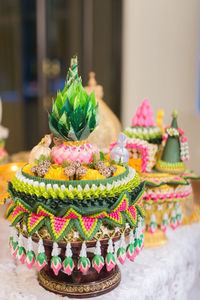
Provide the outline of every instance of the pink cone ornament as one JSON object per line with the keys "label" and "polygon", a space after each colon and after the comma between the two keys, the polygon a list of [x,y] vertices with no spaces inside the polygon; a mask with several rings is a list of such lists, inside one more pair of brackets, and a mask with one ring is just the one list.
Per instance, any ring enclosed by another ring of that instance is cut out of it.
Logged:
{"label": "pink cone ornament", "polygon": [[62,263],[61,259],[58,255],[58,245],[55,241],[53,244],[53,247],[51,255],[52,255],[51,262],[50,264],[51,268],[56,276],[57,276],[59,272],[62,267]]}
{"label": "pink cone ornament", "polygon": [[10,236],[9,240],[9,244],[10,250],[12,245],[13,240],[13,236]]}
{"label": "pink cone ornament", "polygon": [[16,256],[20,261],[23,265],[25,261],[26,253],[25,248],[20,246],[21,247],[18,247],[17,251],[17,255]]}
{"label": "pink cone ornament", "polygon": [[38,253],[36,261],[36,265],[39,271],[47,265],[47,259],[45,254],[45,250],[43,244],[43,240],[41,239],[39,239],[38,248]]}
{"label": "pink cone ornament", "polygon": [[133,244],[129,244],[126,249],[126,254],[129,260],[133,262],[136,256],[136,254],[135,249]]}
{"label": "pink cone ornament", "polygon": [[154,234],[157,230],[156,218],[154,214],[151,216],[151,221],[148,227],[148,232],[152,234]]}
{"label": "pink cone ornament", "polygon": [[89,269],[91,264],[90,265],[90,261],[87,257],[86,247],[86,243],[84,242],[83,241],[82,246],[80,253],[80,258],[78,262],[78,268],[84,275],[87,274],[87,273]]}
{"label": "pink cone ornament", "polygon": [[140,250],[142,250],[144,246],[144,235],[142,232],[140,236],[140,241],[139,246],[140,244]]}
{"label": "pink cone ornament", "polygon": [[145,227],[145,223],[143,217],[141,220],[141,229],[143,233],[144,233],[146,225]]}
{"label": "pink cone ornament", "polygon": [[134,245],[134,240],[133,231],[131,230],[129,234],[129,243],[126,249],[126,254],[129,260],[133,262],[136,256],[136,253]]}
{"label": "pink cone ornament", "polygon": [[141,234],[141,230],[140,225],[137,229],[136,227],[135,234],[135,240],[134,245],[135,251],[137,256],[138,255],[142,248],[144,243],[143,242],[143,237],[144,237],[142,233]]}
{"label": "pink cone ornament", "polygon": [[90,267],[90,260],[86,257],[80,257],[78,264],[78,269],[85,275],[86,275]]}
{"label": "pink cone ornament", "polygon": [[180,205],[177,209],[176,217],[177,225],[178,227],[182,222],[182,208]]}
{"label": "pink cone ornament", "polygon": [[170,221],[170,225],[173,230],[175,230],[177,226],[177,222],[175,209],[174,211],[173,209]]}
{"label": "pink cone ornament", "polygon": [[117,252],[117,257],[121,264],[124,264],[126,257],[126,252],[125,248],[120,247]]}
{"label": "pink cone ornament", "polygon": [[157,224],[155,222],[151,222],[148,227],[148,232],[152,234],[154,234],[157,230]]}
{"label": "pink cone ornament", "polygon": [[36,263],[36,267],[37,265],[38,271],[39,271],[44,268],[47,264],[47,259],[45,253],[39,253],[37,256]]}
{"label": "pink cone ornament", "polygon": [[18,246],[18,242],[12,241],[11,246],[10,244],[11,254],[12,254],[15,259],[16,257]]}
{"label": "pink cone ornament", "polygon": [[51,268],[56,276],[57,276],[59,272],[62,267],[62,262],[60,257],[58,256],[53,256],[51,259]]}
{"label": "pink cone ornament", "polygon": [[23,265],[25,261],[26,252],[24,247],[23,246],[23,237],[21,233],[19,236],[19,238],[18,247],[16,256]]}
{"label": "pink cone ornament", "polygon": [[168,226],[168,216],[166,212],[163,217],[163,222],[162,220],[161,229],[164,233],[165,232]]}
{"label": "pink cone ornament", "polygon": [[115,266],[116,265],[116,261],[114,255],[111,253],[107,253],[105,261],[106,265],[106,267],[107,271],[111,271]]}
{"label": "pink cone ornament", "polygon": [[72,258],[71,244],[68,242],[66,246],[65,256],[66,256],[63,262],[63,267],[64,271],[67,275],[71,275],[72,272],[75,266]]}
{"label": "pink cone ornament", "polygon": [[144,234],[143,234],[145,230],[145,224],[144,220],[140,215],[139,217],[138,228],[136,229],[137,237],[139,240],[139,244],[140,250],[142,250],[144,246]]}
{"label": "pink cone ornament", "polygon": [[126,249],[125,249],[126,247],[125,242],[124,233],[122,233],[121,238],[120,246],[117,252],[117,257],[121,264],[125,264],[124,263],[126,259]]}
{"label": "pink cone ornament", "polygon": [[75,266],[73,261],[72,257],[65,257],[65,258],[62,265],[63,265],[63,269],[64,271],[67,275],[71,275],[72,272]]}
{"label": "pink cone ornament", "polygon": [[12,228],[12,235],[9,240],[10,247],[11,253],[12,254],[15,259],[16,257],[18,246],[18,239],[17,232],[15,228]]}
{"label": "pink cone ornament", "polygon": [[100,255],[95,255],[93,258],[92,263],[92,267],[99,273],[103,267],[104,265],[104,258]]}
{"label": "pink cone ornament", "polygon": [[27,246],[28,250],[26,254],[25,260],[26,266],[30,269],[31,269],[35,262],[35,254],[33,250],[32,243],[32,238],[30,237],[28,238],[28,242]]}
{"label": "pink cone ornament", "polygon": [[26,266],[30,269],[31,269],[35,262],[35,255],[34,251],[27,251],[25,259]]}
{"label": "pink cone ornament", "polygon": [[106,267],[107,271],[111,271],[115,266],[116,265],[116,261],[113,253],[113,244],[112,239],[109,239],[107,253],[105,261],[106,265]]}
{"label": "pink cone ornament", "polygon": [[92,267],[99,273],[103,267],[104,265],[104,259],[102,255],[101,257],[101,248],[100,241],[97,241],[95,250],[94,252],[95,256],[93,258],[92,263]]}

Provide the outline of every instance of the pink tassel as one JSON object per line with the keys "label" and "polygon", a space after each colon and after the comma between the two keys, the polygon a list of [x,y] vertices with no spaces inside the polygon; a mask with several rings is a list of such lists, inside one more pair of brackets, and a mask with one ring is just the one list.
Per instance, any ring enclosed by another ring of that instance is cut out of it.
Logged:
{"label": "pink tassel", "polygon": [[33,250],[32,243],[32,238],[30,237],[29,236],[28,241],[27,247],[28,249],[25,260],[26,266],[30,269],[31,269],[35,262],[35,254]]}
{"label": "pink tassel", "polygon": [[51,255],[52,255],[51,262],[51,267],[54,272],[55,275],[58,275],[59,272],[62,267],[62,263],[61,259],[58,255],[58,245],[55,241],[53,244],[53,247]]}
{"label": "pink tassel", "polygon": [[36,265],[39,271],[44,268],[47,264],[47,259],[45,254],[45,250],[43,245],[43,241],[40,237],[38,245],[38,253],[36,261]]}

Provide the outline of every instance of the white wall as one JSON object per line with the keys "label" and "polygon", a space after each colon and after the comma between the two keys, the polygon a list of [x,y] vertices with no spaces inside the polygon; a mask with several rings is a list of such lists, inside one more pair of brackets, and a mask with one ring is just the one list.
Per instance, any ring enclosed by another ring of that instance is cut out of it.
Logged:
{"label": "white wall", "polygon": [[124,0],[123,5],[123,72],[122,76],[123,80],[122,101],[122,120],[123,126],[129,125],[137,107],[145,97],[149,99],[154,111],[154,117],[157,109],[161,108],[165,110],[165,115],[164,120],[166,125],[171,122],[171,113],[174,108],[177,108],[179,112],[179,125],[186,133],[189,139],[191,159],[187,166],[200,173],[200,117],[197,113],[198,47],[198,38],[200,37],[198,28],[200,24],[199,19],[199,0]]}

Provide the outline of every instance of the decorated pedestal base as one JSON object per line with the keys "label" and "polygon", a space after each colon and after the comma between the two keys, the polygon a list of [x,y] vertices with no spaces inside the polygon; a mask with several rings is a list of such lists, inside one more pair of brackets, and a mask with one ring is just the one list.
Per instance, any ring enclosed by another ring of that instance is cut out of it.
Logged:
{"label": "decorated pedestal base", "polygon": [[[56,276],[51,267],[51,255],[53,247],[53,242],[49,240],[43,240],[43,243],[47,260],[47,265],[39,271],[38,276],[38,280],[41,286],[50,291],[60,295],[77,298],[81,298],[92,297],[107,293],[119,285],[121,278],[121,274],[118,266],[116,265],[112,270],[108,271],[105,265],[99,273],[93,268],[90,268],[86,274],[83,274],[82,271],[75,267],[70,276],[66,274],[62,268]],[[75,266],[77,266],[78,266],[79,257],[81,249],[82,243],[80,242],[71,243],[71,249],[73,254],[72,258]],[[101,240],[101,251],[102,257],[106,257],[108,245],[108,239]],[[60,242],[57,246],[61,249],[59,257],[64,261],[67,242]],[[94,257],[94,253],[90,252],[87,252],[87,256],[90,261],[91,266]],[[96,243],[91,241],[86,243],[87,248],[94,248]],[[35,237],[32,240],[38,243],[39,238]],[[113,242],[118,240],[120,238],[113,238]]]}
{"label": "decorated pedestal base", "polygon": [[[103,267],[99,273],[93,268],[90,268],[85,276],[79,269],[75,268],[69,277],[62,269],[57,276],[54,273],[50,266],[52,247],[53,243],[49,241],[44,241],[45,252],[48,264],[39,272],[38,276],[38,280],[41,286],[50,291],[63,296],[67,296],[73,298],[85,298],[98,296],[107,293],[115,288],[119,285],[121,278],[120,268],[116,265],[111,271],[107,271],[106,266]],[[81,243],[72,243],[73,261],[78,265],[78,260],[81,248]],[[105,257],[107,252],[108,241],[104,240],[101,244],[102,257]],[[59,243],[59,247],[61,248],[61,252],[60,257],[64,259],[65,255],[66,243]],[[87,256],[91,264],[94,256],[93,252],[88,252]],[[91,242],[87,242],[87,248],[94,247],[95,243]]]}
{"label": "decorated pedestal base", "polygon": [[[44,269],[39,272],[38,279],[41,286],[50,291],[63,296],[67,296],[71,298],[87,298],[101,295],[107,293],[112,290],[119,285],[121,278],[120,271],[118,265],[110,272],[105,271],[107,270],[102,270],[100,274],[97,275],[95,272],[91,272],[91,274],[85,275],[80,284],[75,283],[72,277],[71,281],[69,281],[70,277],[67,277],[65,273],[60,274],[57,278],[52,271],[47,268]],[[90,280],[93,275],[95,276],[92,282],[87,279],[89,278]]]}
{"label": "decorated pedestal base", "polygon": [[[134,241],[132,232],[129,232],[129,243],[126,247],[125,240],[125,235],[121,236],[114,235],[112,239],[104,238],[101,242],[94,240],[86,242],[67,242],[63,241],[56,243],[51,240],[39,238],[35,236],[29,238],[26,233],[19,233],[20,227],[18,227],[18,230],[14,229],[9,243],[11,252],[14,258],[17,258],[22,264],[26,264],[28,268],[31,268],[35,262],[39,271],[38,280],[41,286],[50,291],[63,296],[67,296],[73,298],[84,298],[93,297],[107,293],[115,288],[119,285],[121,278],[121,274],[117,264],[113,249],[114,243],[121,240],[120,246],[115,253],[120,263],[124,264],[126,257],[133,261],[143,247],[143,234],[138,232],[136,234],[136,240]],[[38,255],[33,250],[32,241],[38,243]],[[27,245],[27,249],[24,248],[24,237],[28,238]],[[88,252],[86,249],[92,249]],[[141,239],[137,239],[140,235]]]}

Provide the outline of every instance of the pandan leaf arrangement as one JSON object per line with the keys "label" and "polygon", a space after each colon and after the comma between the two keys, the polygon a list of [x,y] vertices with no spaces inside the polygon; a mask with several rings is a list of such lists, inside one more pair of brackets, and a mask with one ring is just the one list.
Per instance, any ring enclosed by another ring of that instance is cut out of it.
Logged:
{"label": "pandan leaf arrangement", "polygon": [[54,101],[51,114],[49,114],[49,126],[52,133],[59,138],[63,140],[70,141],[76,141],[85,140],[95,128],[98,124],[98,104],[96,103],[94,91],[89,96],[83,87],[81,77],[78,76],[78,67],[77,58],[75,55],[71,60],[71,66],[68,71],[67,78],[64,89],[62,91],[58,91],[56,100]]}

